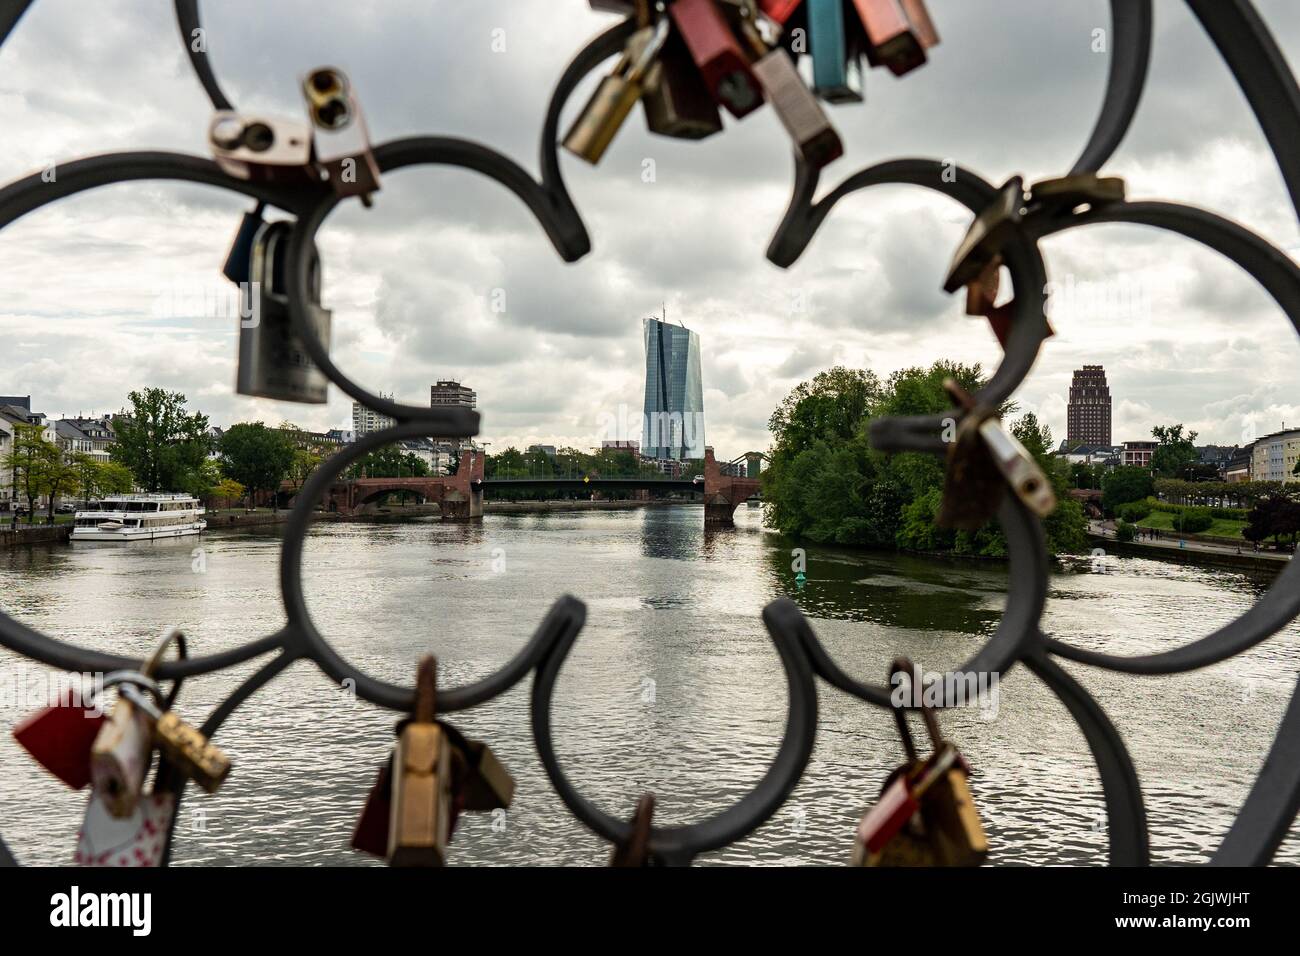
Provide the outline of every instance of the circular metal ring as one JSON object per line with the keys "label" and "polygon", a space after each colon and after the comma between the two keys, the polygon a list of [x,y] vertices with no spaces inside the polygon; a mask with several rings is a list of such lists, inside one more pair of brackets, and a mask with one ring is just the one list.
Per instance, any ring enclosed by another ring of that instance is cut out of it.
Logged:
{"label": "circular metal ring", "polygon": [[[1122,223],[1146,225],[1183,235],[1219,252],[1251,275],[1274,299],[1300,335],[1300,268],[1285,254],[1252,231],[1204,209],[1165,202],[1135,202],[1104,207],[1086,212],[1056,226],[1054,232],[1095,223]],[[1062,657],[1119,671],[1149,674],[1175,673],[1207,666],[1251,648],[1285,626],[1300,613],[1300,561],[1291,560],[1265,594],[1244,614],[1207,636],[1170,651],[1150,655],[1123,656],[1084,650],[1049,638],[1048,649]]]}
{"label": "circular metal ring", "polygon": [[[1006,674],[1020,659],[1041,649],[1041,615],[1046,601],[1048,560],[1042,524],[1009,490],[997,514],[1007,540],[1008,564],[1007,604],[995,632],[977,653],[958,669],[964,674]],[[799,633],[815,673],[843,692],[880,707],[893,709],[890,689],[856,680],[844,672],[825,649],[807,622],[803,621]]]}
{"label": "circular metal ring", "polygon": [[[306,536],[315,506],[345,467],[371,451],[403,439],[425,437],[432,433],[450,437],[465,437],[465,433],[449,430],[461,419],[449,416],[445,418],[405,423],[365,435],[317,467],[297,495],[285,529],[280,566],[281,591],[290,627],[298,638],[298,649],[336,683],[352,680],[357,696],[381,706],[405,712],[414,708],[415,688],[400,687],[374,678],[348,664],[319,632],[307,609],[302,586],[302,561]],[[566,635],[575,637],[585,619],[585,609],[577,599],[565,595],[557,600],[527,644],[496,673],[467,686],[438,691],[438,710],[450,712],[475,706],[511,688],[539,662],[552,644]]]}
{"label": "circular metal ring", "polygon": [[[769,604],[762,614],[786,674],[789,699],[787,722],[776,757],[756,786],[731,807],[702,822],[682,826],[652,827],[649,842],[650,856],[669,865],[687,865],[697,854],[723,847],[745,837],[772,816],[798,784],[813,750],[817,720],[817,694],[813,673],[799,633],[803,616],[793,602],[783,598]],[[620,845],[630,837],[631,825],[602,811],[580,794],[565,775],[556,754],[551,730],[551,707],[557,676],[577,636],[576,628],[555,641],[540,664],[533,685],[530,709],[535,744],[550,781],[568,808],[584,824],[605,839]]]}

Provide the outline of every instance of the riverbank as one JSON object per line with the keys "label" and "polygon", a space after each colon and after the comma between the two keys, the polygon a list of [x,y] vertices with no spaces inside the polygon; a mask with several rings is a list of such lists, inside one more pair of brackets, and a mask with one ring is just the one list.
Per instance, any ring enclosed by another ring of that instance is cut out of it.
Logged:
{"label": "riverbank", "polygon": [[1243,569],[1274,575],[1279,574],[1289,564],[1289,556],[1266,552],[1238,551],[1208,545],[1202,542],[1187,541],[1183,547],[1175,540],[1121,542],[1114,537],[1090,531],[1088,537],[1090,545],[1113,554],[1204,566]]}
{"label": "riverbank", "polygon": [[597,500],[581,499],[577,500],[508,501],[502,500],[485,500],[483,504],[484,513],[523,513],[577,511],[603,511],[626,510],[649,507],[668,507],[700,504],[690,500]]}

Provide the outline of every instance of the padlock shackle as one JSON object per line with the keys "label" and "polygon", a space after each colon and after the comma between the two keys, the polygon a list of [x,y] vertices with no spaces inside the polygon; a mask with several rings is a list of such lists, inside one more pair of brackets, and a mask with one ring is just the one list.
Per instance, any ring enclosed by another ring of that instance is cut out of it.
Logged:
{"label": "padlock shackle", "polygon": [[101,683],[101,689],[106,690],[112,687],[119,686],[124,690],[128,687],[134,688],[137,692],[142,689],[148,692],[158,703],[164,699],[161,688],[157,682],[142,672],[127,670],[120,670],[106,674]]}
{"label": "padlock shackle", "polygon": [[414,720],[419,723],[433,723],[436,716],[436,699],[437,687],[436,680],[437,660],[434,655],[427,655],[420,660],[417,669],[416,696],[414,714]]}
{"label": "padlock shackle", "polygon": [[[891,707],[899,732],[907,758],[911,762],[918,760],[918,756],[906,717],[906,708],[895,705]],[[912,663],[907,658],[899,657],[894,660],[890,667],[888,684],[894,686],[894,677],[896,673],[902,672],[908,674],[909,688],[911,683]]]}
{"label": "padlock shackle", "polygon": [[[934,751],[940,751],[947,742],[941,732],[934,709],[925,703],[923,691],[919,696],[921,713]],[[894,705],[891,709],[895,717],[908,759],[914,761],[919,760],[906,717],[906,711],[911,708]],[[889,686],[894,686],[894,676],[899,673],[906,673],[908,680],[909,691],[916,694],[915,668],[910,659],[900,656],[892,662],[889,673]]]}

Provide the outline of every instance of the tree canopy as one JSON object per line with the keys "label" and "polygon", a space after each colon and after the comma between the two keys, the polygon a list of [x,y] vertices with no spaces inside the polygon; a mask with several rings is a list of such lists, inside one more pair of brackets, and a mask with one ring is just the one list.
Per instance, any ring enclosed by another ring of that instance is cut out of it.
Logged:
{"label": "tree canopy", "polygon": [[[1006,542],[995,521],[974,532],[940,528],[936,521],[942,501],[944,464],[933,455],[913,453],[887,455],[872,448],[867,437],[871,420],[884,416],[940,414],[953,406],[943,384],[950,377],[971,393],[985,384],[981,366],[940,361],[927,368],[915,367],[896,371],[883,383],[870,371],[835,367],[796,387],[773,413],[769,424],[774,437],[769,466],[762,477],[768,524],[791,536],[811,541],[881,548],[996,555],[1005,554]],[[1066,466],[1050,456],[1051,433],[1031,412],[1012,425],[1012,430],[1048,475],[1057,492],[1059,507],[1046,525],[1052,548],[1059,551],[1076,551],[1085,543],[1082,507],[1065,493],[1069,483]]]}
{"label": "tree canopy", "polygon": [[117,440],[110,449],[111,459],[129,468],[139,486],[149,492],[170,492],[188,489],[204,466],[210,447],[207,433],[209,425],[207,415],[187,412],[185,395],[151,387],[129,393],[131,410],[113,421]]}

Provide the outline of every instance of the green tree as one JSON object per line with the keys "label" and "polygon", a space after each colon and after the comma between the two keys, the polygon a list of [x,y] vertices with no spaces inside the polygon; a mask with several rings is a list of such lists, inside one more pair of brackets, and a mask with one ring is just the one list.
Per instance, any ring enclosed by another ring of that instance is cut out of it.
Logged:
{"label": "green tree", "polygon": [[71,458],[77,473],[77,483],[81,494],[87,501],[107,495],[128,493],[134,485],[134,476],[129,469],[119,463],[110,461],[106,462],[85,453],[76,453]]}
{"label": "green tree", "polygon": [[227,501],[237,502],[244,497],[245,487],[237,481],[229,478],[223,478],[213,490],[213,497]]}
{"label": "green tree", "polygon": [[1194,443],[1198,433],[1189,430],[1184,436],[1184,426],[1180,424],[1154,427],[1151,434],[1159,441],[1157,447],[1153,453],[1151,463],[1152,470],[1158,477],[1173,478],[1184,478],[1184,472],[1198,460],[1198,455]]}
{"label": "green tree", "polygon": [[35,481],[40,494],[47,497],[47,516],[49,523],[53,524],[56,502],[61,495],[74,495],[78,487],[78,467],[76,463],[65,458],[60,448],[48,442],[42,442],[46,447],[37,461]]}
{"label": "green tree", "polygon": [[114,420],[117,439],[110,451],[113,460],[129,468],[140,486],[150,492],[169,492],[181,489],[203,465],[210,448],[207,417],[199,413],[187,413],[185,395],[153,387],[128,393],[132,411]]}
{"label": "green tree", "polygon": [[1124,466],[1109,472],[1102,480],[1103,508],[1107,513],[1113,515],[1119,506],[1135,501],[1139,501],[1154,494],[1154,479],[1147,469],[1134,466]]}
{"label": "green tree", "polygon": [[0,465],[10,472],[15,493],[21,492],[27,501],[27,518],[29,524],[33,522],[35,502],[41,495],[42,469],[43,463],[50,453],[57,454],[57,447],[44,439],[41,426],[20,423],[16,423],[10,450]]}
{"label": "green tree", "polygon": [[295,447],[281,430],[268,428],[261,421],[252,423],[239,423],[226,430],[220,441],[221,471],[227,477],[241,484],[251,493],[259,491],[276,492],[289,474],[293,464]]}

